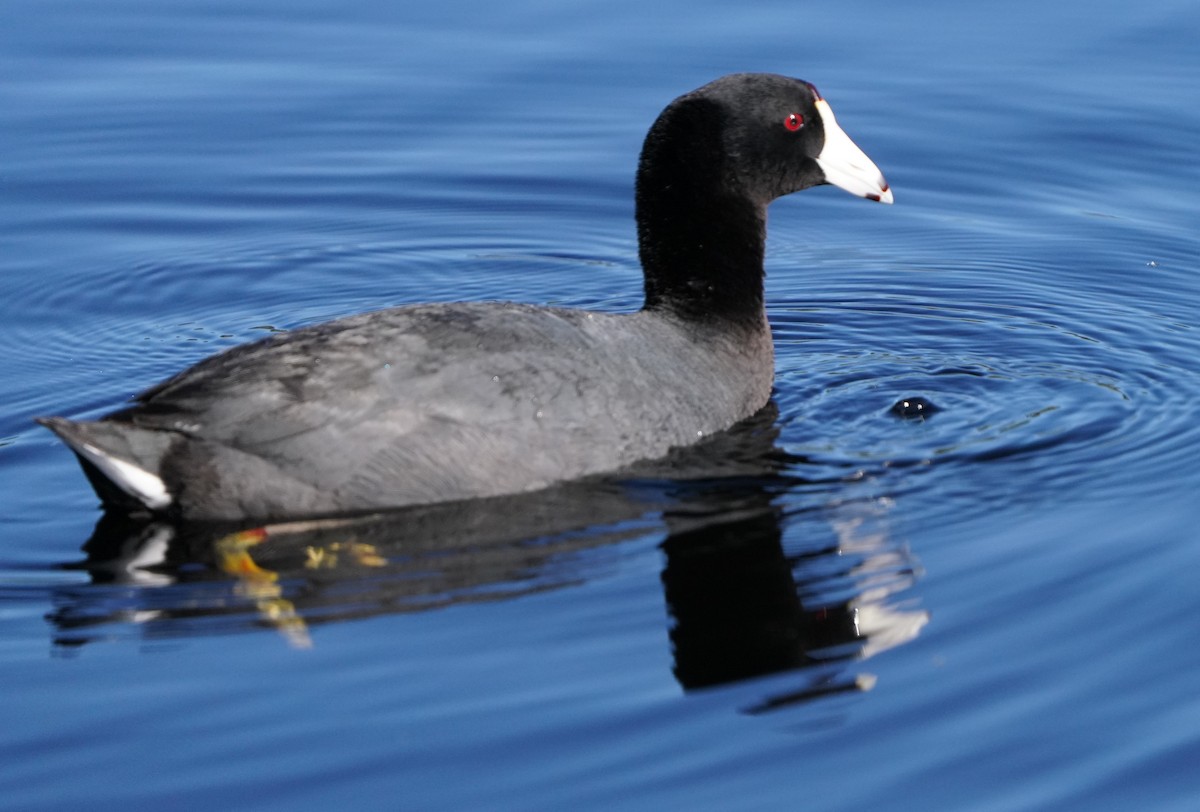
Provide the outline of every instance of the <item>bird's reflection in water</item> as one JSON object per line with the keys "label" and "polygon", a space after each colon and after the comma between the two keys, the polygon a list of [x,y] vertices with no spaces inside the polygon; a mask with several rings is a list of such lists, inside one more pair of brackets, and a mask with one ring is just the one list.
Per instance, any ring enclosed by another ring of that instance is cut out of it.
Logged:
{"label": "bird's reflection in water", "polygon": [[[597,575],[582,553],[665,533],[662,577],[678,682],[688,691],[782,671],[803,675],[800,687],[770,698],[751,710],[764,710],[829,693],[870,687],[870,676],[852,673],[852,663],[916,636],[927,617],[924,612],[898,604],[897,597],[915,578],[913,559],[886,534],[886,500],[845,501],[847,484],[834,481],[811,487],[787,472],[791,461],[774,446],[774,415],[771,411],[702,447],[699,462],[695,450],[618,481],[572,483],[531,494],[409,509],[385,514],[281,523],[255,527],[174,525],[104,516],[84,548],[86,560],[63,566],[88,572],[90,583],[59,587],[50,619],[62,650],[135,632],[147,639],[166,639],[267,627],[300,649],[311,646],[314,626],[376,615],[428,610],[453,604],[501,600],[574,585]],[[793,496],[808,487],[805,507]]]}
{"label": "bird's reflection in water", "polygon": [[653,505],[642,504],[614,483],[568,485],[533,495],[422,507],[390,513],[251,526],[177,525],[160,522],[141,523],[114,515],[103,516],[83,549],[87,558],[63,567],[88,572],[91,582],[57,588],[50,619],[56,630],[55,644],[67,648],[128,635],[133,628],[144,638],[160,639],[273,627],[299,648],[311,645],[310,627],[376,615],[428,610],[453,604],[505,599],[578,583],[583,576],[571,565],[577,554],[630,539],[658,526]]}
{"label": "bird's reflection in water", "polygon": [[769,699],[750,710],[763,711],[826,694],[872,688],[875,677],[851,670],[855,662],[914,638],[929,618],[926,612],[897,603],[897,595],[910,586],[917,574],[913,558],[879,529],[886,521],[885,508],[876,502],[842,504],[833,510],[835,517],[816,520],[807,511],[789,518],[781,507],[765,499],[717,520],[671,531],[663,545],[667,561],[662,575],[667,605],[673,620],[670,636],[674,650],[675,676],[685,689],[697,689],[800,668],[806,676],[800,687]]}

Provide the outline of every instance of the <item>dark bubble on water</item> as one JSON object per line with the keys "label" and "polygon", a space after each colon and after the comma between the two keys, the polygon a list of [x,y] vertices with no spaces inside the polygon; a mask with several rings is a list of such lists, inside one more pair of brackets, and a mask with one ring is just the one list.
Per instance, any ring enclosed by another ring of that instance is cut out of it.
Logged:
{"label": "dark bubble on water", "polygon": [[924,419],[939,411],[939,407],[931,401],[919,396],[915,396],[901,399],[895,402],[890,409],[891,414],[904,419]]}

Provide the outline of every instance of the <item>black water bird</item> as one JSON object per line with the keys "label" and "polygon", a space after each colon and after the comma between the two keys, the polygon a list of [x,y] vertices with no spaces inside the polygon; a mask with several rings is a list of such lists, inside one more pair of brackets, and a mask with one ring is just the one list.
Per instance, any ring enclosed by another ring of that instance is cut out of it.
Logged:
{"label": "black water bird", "polygon": [[376,311],[278,334],[212,356],[137,396],[133,405],[88,423],[53,417],[39,420],[72,448],[106,507],[193,519],[271,519],[378,509],[527,491],[653,458],[727,428],[765,406],[774,380],[773,345],[764,307],[763,266],[767,204],[781,196],[828,182],[864,198],[890,203],[893,195],[878,168],[840,129],[826,100],[807,82],[776,75],[740,74],[723,77],[669,103],[645,138],[636,176],[636,228],[645,280],[645,305],[637,312],[623,314],[497,302],[423,304]]}

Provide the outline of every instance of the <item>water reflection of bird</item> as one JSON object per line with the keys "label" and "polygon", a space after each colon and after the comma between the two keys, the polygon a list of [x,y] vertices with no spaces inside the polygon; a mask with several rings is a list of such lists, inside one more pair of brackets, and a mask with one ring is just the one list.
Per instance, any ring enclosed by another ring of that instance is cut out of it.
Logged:
{"label": "water reflection of bird", "polygon": [[[662,575],[667,605],[673,620],[670,636],[674,651],[676,677],[685,689],[698,689],[784,671],[809,669],[809,676],[799,684],[761,702],[750,710],[768,710],[829,693],[870,689],[875,678],[856,671],[852,663],[913,639],[929,619],[926,611],[896,605],[896,596],[912,584],[917,568],[909,553],[859,519],[876,511],[875,503],[843,505],[819,511],[802,522],[792,517],[785,542],[783,508],[763,497],[712,521],[671,531],[663,545],[667,561]],[[795,538],[802,531],[814,535],[813,539]]]}

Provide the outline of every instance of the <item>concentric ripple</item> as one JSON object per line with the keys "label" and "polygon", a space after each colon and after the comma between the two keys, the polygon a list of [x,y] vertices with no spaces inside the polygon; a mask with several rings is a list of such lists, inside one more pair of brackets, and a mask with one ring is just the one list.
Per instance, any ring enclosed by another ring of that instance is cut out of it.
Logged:
{"label": "concentric ripple", "polygon": [[[892,276],[887,287],[879,280],[856,278],[854,286],[827,290],[803,304],[782,304],[772,310],[779,355],[777,390],[785,449],[809,462],[853,477],[926,467],[947,475],[942,484],[950,495],[976,487],[996,494],[1020,491],[1025,498],[1083,490],[1094,496],[1153,487],[1157,474],[1194,443],[1199,430],[1189,408],[1200,390],[1200,377],[1189,360],[1200,356],[1196,332],[1142,306],[1075,291],[1065,307],[1027,287],[979,286],[972,290],[929,287],[901,292]],[[920,397],[937,408],[929,417],[904,419],[891,410],[896,401]]]}

